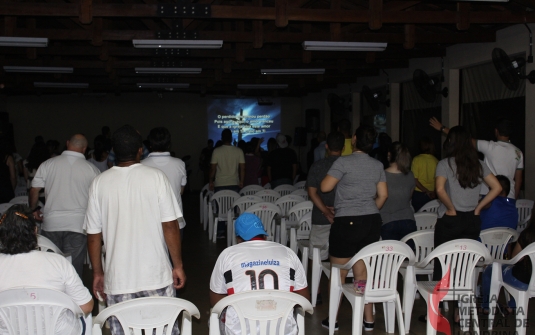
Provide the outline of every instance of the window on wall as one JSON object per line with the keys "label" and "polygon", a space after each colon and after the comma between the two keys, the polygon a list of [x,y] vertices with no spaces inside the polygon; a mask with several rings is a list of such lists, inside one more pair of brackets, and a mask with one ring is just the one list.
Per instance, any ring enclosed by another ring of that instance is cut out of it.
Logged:
{"label": "window on wall", "polygon": [[412,157],[420,154],[419,142],[422,138],[427,137],[433,141],[435,146],[435,155],[439,160],[441,157],[441,136],[439,132],[430,127],[429,122],[430,118],[435,117],[441,121],[441,96],[437,95],[436,100],[432,103],[427,102],[420,97],[413,82],[409,81],[401,84],[401,121],[400,128],[401,140],[410,150]]}
{"label": "window on wall", "polygon": [[473,138],[485,140],[495,140],[494,131],[496,122],[499,118],[506,117],[512,120],[514,125],[513,135],[510,138],[511,142],[525,153],[525,80],[521,80],[519,88],[515,91],[508,90],[502,82],[496,71],[492,62],[490,62],[461,70],[461,107],[460,124],[468,128]]}

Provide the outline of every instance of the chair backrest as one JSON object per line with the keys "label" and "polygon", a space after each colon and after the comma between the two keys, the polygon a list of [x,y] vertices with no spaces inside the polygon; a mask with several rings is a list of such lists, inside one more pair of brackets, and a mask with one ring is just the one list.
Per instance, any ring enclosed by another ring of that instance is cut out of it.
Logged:
{"label": "chair backrest", "polygon": [[209,190],[209,184],[206,184],[201,190],[199,194],[200,213],[201,218],[201,222],[203,222],[204,218],[203,214],[204,206],[204,198],[207,193]]}
{"label": "chair backrest", "polygon": [[[226,217],[228,211],[231,207],[235,200],[241,197],[237,192],[229,190],[222,190],[222,191],[215,192],[211,198],[211,202],[217,204],[217,211],[218,217]],[[212,206],[215,213],[216,206]]]}
{"label": "chair backrest", "polygon": [[419,230],[428,230],[426,229],[433,230],[434,228],[438,217],[436,212],[419,212],[414,214],[415,219],[417,228]]}
{"label": "chair backrest", "polygon": [[282,197],[291,193],[297,189],[295,186],[287,184],[283,184],[285,185],[280,185],[274,188],[274,191],[280,192],[279,193]]}
{"label": "chair backrest", "polygon": [[279,199],[281,197],[280,193],[270,189],[265,189],[256,193],[255,194],[255,195],[260,197],[266,202],[275,203],[275,201]]}
{"label": "chair backrest", "polygon": [[445,276],[448,269],[450,270],[449,283],[449,287],[461,290],[473,290],[474,280],[473,281],[474,269],[481,259],[485,264],[489,264],[493,259],[485,245],[477,241],[469,239],[458,239],[444,243],[434,249],[421,263],[428,264],[432,259],[437,258],[440,263],[442,271],[442,275]]}
{"label": "chair backrest", "polygon": [[58,321],[64,310],[70,310],[73,314],[72,321],[77,323],[72,325],[81,329],[80,320],[79,320],[83,313],[79,306],[68,296],[64,293],[51,289],[27,287],[23,288],[11,289],[0,292],[0,324],[7,325],[7,334],[23,334],[54,335]]}
{"label": "chair backrest", "polygon": [[266,183],[263,187],[265,189],[271,189],[271,184],[270,183]]}
{"label": "chair backrest", "polygon": [[134,299],[116,304],[105,309],[98,314],[93,323],[93,335],[101,334],[101,328],[110,316],[115,316],[121,324],[125,334],[143,334],[153,334],[153,330],[157,334],[162,334],[165,326],[167,330],[166,334],[171,334],[171,330],[180,313],[183,311],[181,335],[192,335],[191,317],[200,318],[200,313],[196,306],[186,300],[173,297],[146,297]]}
{"label": "chair backrest", "polygon": [[302,189],[298,189],[289,194],[293,195],[297,195],[302,197],[306,200],[309,200],[308,192],[306,190]]}
{"label": "chair backrest", "polygon": [[299,223],[299,227],[297,228],[296,235],[297,240],[309,239],[312,225],[311,212],[311,211],[306,213],[300,218]]}
{"label": "chair backrest", "polygon": [[263,199],[257,196],[253,195],[246,195],[248,196],[243,196],[234,201],[232,205],[232,210],[228,213],[235,216],[236,217],[245,212],[246,209],[252,205],[259,203],[264,202]]}
{"label": "chair backrest", "polygon": [[38,248],[40,251],[49,252],[53,252],[58,254],[63,255],[62,251],[50,240],[47,238],[41,235],[37,235],[37,240]]}
{"label": "chair backrest", "polygon": [[430,201],[423,206],[422,206],[418,212],[418,213],[423,212],[438,212],[438,208],[440,207],[440,202],[436,199]]}
{"label": "chair backrest", "polygon": [[509,228],[493,228],[480,231],[480,238],[482,242],[487,248],[491,255],[495,260],[503,260],[508,245],[510,241],[517,239],[519,234],[516,230]]}
{"label": "chair backrest", "polygon": [[[522,259],[529,257],[532,264],[532,269],[535,269],[535,243],[531,243],[526,247],[512,259],[509,261],[512,262],[517,263],[522,261]],[[530,297],[535,297],[535,271],[532,270],[531,279],[530,279],[527,291]]]}
{"label": "chair backrest", "polygon": [[367,269],[367,282],[365,290],[366,297],[375,296],[381,296],[390,295],[395,296],[397,292],[398,271],[403,262],[408,259],[409,263],[414,263],[415,255],[411,248],[405,243],[393,240],[386,240],[373,243],[360,250],[344,267],[352,267],[358,260],[362,260],[365,264]]}
{"label": "chair backrest", "polygon": [[13,203],[2,203],[4,204],[0,204],[0,215],[7,211],[10,207],[14,205]]}
{"label": "chair backrest", "polygon": [[270,236],[274,236],[275,230],[275,223],[274,219],[276,215],[282,215],[279,207],[272,203],[266,202],[262,202],[253,205],[248,208],[245,212],[254,214],[260,218],[263,224],[266,231]]}
{"label": "chair backrest", "polygon": [[522,221],[518,223],[516,230],[519,234],[525,229],[526,229],[528,224],[531,219],[531,216],[530,216],[528,217],[527,217]]}
{"label": "chair backrest", "polygon": [[519,218],[519,222],[523,222],[526,218],[531,216],[531,213],[534,205],[534,201],[533,200],[523,199],[520,199],[516,200],[516,207],[518,212]]}
{"label": "chair backrest", "polygon": [[28,196],[17,196],[9,201],[9,203],[14,204],[23,204],[28,205]]}
{"label": "chair backrest", "polygon": [[[293,314],[295,309],[297,313],[298,334],[305,335],[304,322],[304,312],[313,313],[313,307],[307,299],[300,295],[290,292],[275,290],[253,290],[239,293],[228,296],[219,301],[212,309],[210,320],[210,335],[219,335],[220,331],[218,325],[219,316],[226,307],[231,306],[235,310],[236,314],[239,319],[241,328],[241,334],[260,335],[268,335],[285,334],[285,327],[287,318]],[[247,324],[251,325],[247,330]]]}
{"label": "chair backrest", "polygon": [[410,240],[412,240],[415,246],[415,261],[418,262],[422,261],[424,258],[428,256],[434,248],[434,230],[421,230],[414,232],[407,235],[401,239],[401,242],[407,242]]}
{"label": "chair backrest", "polygon": [[264,190],[264,189],[262,186],[258,185],[250,185],[243,187],[239,192],[239,193],[241,196],[250,195],[254,195],[258,192]]}
{"label": "chair backrest", "polygon": [[297,188],[297,189],[301,189],[303,190],[305,189],[306,181],[300,181],[296,183],[293,186]]}
{"label": "chair backrest", "polygon": [[312,201],[302,201],[302,202],[295,204],[288,212],[288,220],[293,221],[300,221],[300,220],[305,214],[310,213],[311,213],[313,208],[313,204]]}
{"label": "chair backrest", "polygon": [[283,196],[276,201],[275,204],[281,208],[281,211],[283,216],[287,216],[291,208],[295,206],[297,204],[301,203],[305,201],[305,199],[299,196],[295,195],[288,194],[288,195]]}

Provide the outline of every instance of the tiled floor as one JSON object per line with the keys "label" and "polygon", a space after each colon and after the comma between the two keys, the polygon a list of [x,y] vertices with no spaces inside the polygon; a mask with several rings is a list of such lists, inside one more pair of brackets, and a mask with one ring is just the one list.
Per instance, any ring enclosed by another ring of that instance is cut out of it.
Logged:
{"label": "tiled floor", "polygon": [[[201,313],[201,320],[194,320],[193,327],[193,334],[208,334],[209,304],[209,283],[211,272],[219,253],[226,247],[226,240],[220,240],[215,244],[208,240],[207,234],[199,224],[198,194],[194,193],[183,198],[187,226],[183,246],[183,258],[187,279],[186,288],[179,292],[180,297],[190,301],[196,305]],[[328,314],[327,278],[323,275],[320,287],[324,302],[316,307],[312,316],[307,314],[305,324],[306,334],[316,335],[328,335],[328,330],[321,327],[321,322]],[[515,316],[504,317],[498,316],[493,330],[489,332],[484,319],[481,319],[481,335],[515,335]],[[425,334],[426,330],[424,323],[418,321],[418,316],[426,313],[426,305],[423,299],[415,300],[410,330],[410,334]],[[334,334],[343,335],[351,335],[351,306],[346,299],[342,303],[339,318],[340,330]],[[365,334],[386,334],[382,308],[382,304],[376,304],[376,321],[374,331]],[[531,301],[529,320],[531,325],[535,324],[535,318],[534,301]],[[459,335],[464,333],[454,324],[451,328],[451,335]],[[528,327],[526,335],[534,335],[535,331],[533,327]],[[452,307],[447,314],[452,325]],[[397,327],[395,334],[399,334]]]}

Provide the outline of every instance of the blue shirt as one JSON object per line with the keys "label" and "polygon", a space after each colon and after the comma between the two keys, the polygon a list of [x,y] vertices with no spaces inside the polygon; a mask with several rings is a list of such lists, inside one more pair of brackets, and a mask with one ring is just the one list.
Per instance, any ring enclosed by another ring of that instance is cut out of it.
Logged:
{"label": "blue shirt", "polygon": [[515,199],[498,196],[492,202],[490,208],[482,210],[480,214],[480,218],[482,223],[481,230],[493,228],[498,228],[502,227],[516,229],[518,222],[518,213],[516,207],[516,201]]}

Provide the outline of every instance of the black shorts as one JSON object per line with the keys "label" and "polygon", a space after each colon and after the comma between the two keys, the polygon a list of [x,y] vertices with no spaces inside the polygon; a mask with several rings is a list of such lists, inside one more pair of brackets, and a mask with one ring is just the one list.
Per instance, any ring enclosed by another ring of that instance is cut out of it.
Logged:
{"label": "black shorts", "polygon": [[380,240],[382,221],[379,213],[367,215],[340,217],[335,217],[334,222],[331,227],[329,239],[329,254],[334,257],[339,258],[351,258],[363,248]]}

